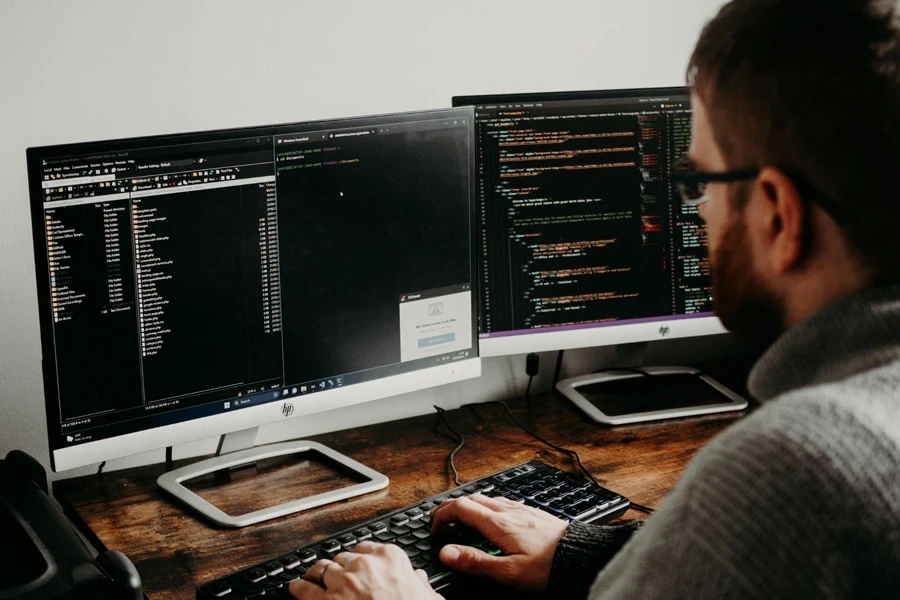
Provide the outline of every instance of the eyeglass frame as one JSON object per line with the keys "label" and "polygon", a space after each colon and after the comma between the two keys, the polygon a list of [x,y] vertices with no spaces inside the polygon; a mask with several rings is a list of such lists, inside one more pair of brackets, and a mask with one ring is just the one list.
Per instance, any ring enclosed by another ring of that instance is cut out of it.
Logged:
{"label": "eyeglass frame", "polygon": [[[696,164],[686,155],[673,164],[671,168],[671,180],[679,194],[684,205],[691,206],[698,206],[706,202],[710,199],[706,192],[696,199],[687,197],[682,184],[733,183],[755,179],[760,175],[761,169],[753,168],[716,172],[704,172],[696,169]],[[802,176],[784,169],[780,169],[809,201],[814,202],[827,212],[840,224],[852,222],[855,218],[851,211],[820,191]],[[693,166],[693,170],[685,172],[684,167],[689,164]],[[680,167],[682,172],[677,172]]]}

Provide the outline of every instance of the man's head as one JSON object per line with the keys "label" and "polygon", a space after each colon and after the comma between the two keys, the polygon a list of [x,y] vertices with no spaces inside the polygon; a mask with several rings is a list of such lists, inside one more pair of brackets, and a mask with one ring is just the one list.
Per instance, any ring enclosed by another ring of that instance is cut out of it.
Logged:
{"label": "man's head", "polygon": [[700,213],[707,224],[717,312],[725,325],[754,342],[767,345],[782,331],[831,302],[879,282],[900,281],[899,242],[892,229],[900,223],[900,73],[900,32],[894,14],[894,2],[875,0],[736,0],[726,5],[702,33],[687,69],[694,107],[694,131],[690,155],[702,173],[757,168],[760,176],[740,183],[709,183]]}

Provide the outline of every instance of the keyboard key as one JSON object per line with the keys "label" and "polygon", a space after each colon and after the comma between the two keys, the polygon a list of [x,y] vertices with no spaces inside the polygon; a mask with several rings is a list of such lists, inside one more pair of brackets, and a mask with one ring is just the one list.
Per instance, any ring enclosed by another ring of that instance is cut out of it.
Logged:
{"label": "keyboard key", "polygon": [[414,558],[411,562],[413,569],[421,569],[428,565],[429,561],[421,555],[417,556],[419,557]]}
{"label": "keyboard key", "polygon": [[416,520],[424,516],[424,512],[418,509],[412,509],[405,512],[405,514],[412,520]]}
{"label": "keyboard key", "polygon": [[406,553],[409,558],[413,558],[421,554],[420,550],[412,546],[406,546],[408,547],[403,547],[403,551]]}
{"label": "keyboard key", "polygon": [[426,524],[419,520],[411,521],[402,527],[405,527],[412,531],[420,529],[426,527]]}
{"label": "keyboard key", "polygon": [[479,487],[475,486],[468,486],[462,489],[467,494],[473,494],[477,492]]}
{"label": "keyboard key", "polygon": [[391,516],[390,521],[395,525],[402,525],[408,522],[409,518],[404,514],[399,514]]}
{"label": "keyboard key", "polygon": [[332,553],[338,552],[341,548],[341,544],[335,540],[330,540],[323,543],[320,547],[323,552]]}
{"label": "keyboard key", "polygon": [[568,505],[567,503],[558,500],[548,504],[548,508],[555,512],[564,513]]}
{"label": "keyboard key", "polygon": [[386,531],[374,535],[375,539],[382,543],[386,543],[390,542],[396,538],[396,537],[393,533]]}
{"label": "keyboard key", "polygon": [[265,571],[268,576],[275,576],[283,571],[283,567],[279,562],[274,561],[267,563],[261,567]]}
{"label": "keyboard key", "polygon": [[579,502],[568,507],[564,511],[565,515],[573,519],[586,514],[594,512],[597,508],[595,505],[589,502]]}
{"label": "keyboard key", "polygon": [[426,552],[432,549],[432,546],[430,542],[426,541],[421,541],[417,543],[416,542],[415,547],[419,549]]}
{"label": "keyboard key", "polygon": [[246,578],[251,582],[255,583],[264,580],[266,577],[266,573],[262,569],[258,568],[254,568],[245,572]]}
{"label": "keyboard key", "polygon": [[446,574],[450,572],[450,569],[442,563],[438,562],[430,565],[424,568],[426,575],[428,575],[429,579],[435,578]]}
{"label": "keyboard key", "polygon": [[460,490],[456,490],[456,491],[451,492],[450,496],[453,498],[458,498],[462,497],[466,495],[464,491]]}
{"label": "keyboard key", "polygon": [[435,504],[435,505],[439,505],[441,504],[447,500],[447,498],[443,497],[439,497],[431,500],[431,502]]}
{"label": "keyboard key", "polygon": [[367,528],[356,529],[352,532],[358,541],[362,541],[372,537],[372,531]]}
{"label": "keyboard key", "polygon": [[397,537],[397,541],[400,545],[405,546],[415,545],[418,541],[418,539],[412,536],[408,535]]}
{"label": "keyboard key", "polygon": [[481,549],[489,554],[494,555],[500,554],[501,549],[492,542],[486,540],[480,544]]}
{"label": "keyboard key", "polygon": [[298,556],[302,563],[309,563],[313,561],[317,558],[317,553],[310,549],[305,549],[298,552]]}
{"label": "keyboard key", "polygon": [[423,513],[428,513],[436,507],[436,505],[430,502],[427,502],[419,506],[419,509],[423,511]]}
{"label": "keyboard key", "polygon": [[536,503],[541,506],[546,506],[550,504],[550,503],[554,501],[553,497],[546,493],[541,493],[533,497],[532,500]]}
{"label": "keyboard key", "polygon": [[208,593],[216,597],[221,597],[232,592],[231,586],[225,582],[218,582],[210,585],[207,589]]}
{"label": "keyboard key", "polygon": [[439,555],[440,550],[436,548],[432,548],[432,550],[427,552],[423,552],[420,556],[424,557],[430,562],[434,563],[435,562],[440,562]]}
{"label": "keyboard key", "polygon": [[388,530],[396,536],[408,535],[410,532],[412,530],[405,526],[397,526],[393,527]]}
{"label": "keyboard key", "polygon": [[430,538],[430,532],[426,530],[418,530],[412,532],[412,536],[418,539],[426,539]]}
{"label": "keyboard key", "polygon": [[285,569],[290,569],[298,566],[301,562],[298,556],[293,554],[290,554],[286,556],[279,559],[279,561]]}
{"label": "keyboard key", "polygon": [[375,534],[387,530],[387,526],[384,522],[376,521],[378,522],[371,523],[368,527],[374,535]]}
{"label": "keyboard key", "polygon": [[356,538],[351,534],[343,534],[336,539],[343,547],[349,544],[356,544]]}
{"label": "keyboard key", "polygon": [[282,580],[283,582],[288,583],[300,577],[300,574],[292,569],[288,569],[278,575],[278,578]]}

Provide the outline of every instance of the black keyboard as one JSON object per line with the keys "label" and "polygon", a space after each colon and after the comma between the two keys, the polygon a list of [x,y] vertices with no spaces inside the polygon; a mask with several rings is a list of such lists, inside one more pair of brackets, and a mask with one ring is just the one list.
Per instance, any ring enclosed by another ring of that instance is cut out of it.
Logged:
{"label": "black keyboard", "polygon": [[289,582],[300,577],[320,559],[333,557],[340,552],[350,551],[362,540],[396,544],[407,553],[415,569],[424,569],[434,590],[442,589],[452,582],[454,575],[437,557],[442,546],[451,543],[470,545],[495,555],[502,551],[471,528],[455,523],[433,537],[430,532],[431,522],[430,511],[446,500],[478,493],[491,497],[501,496],[545,511],[567,521],[591,522],[612,520],[625,512],[631,503],[626,498],[577,476],[571,475],[538,461],[529,461],[440,494],[317,541],[294,548],[284,554],[198,587],[197,598],[205,600],[216,598],[239,600],[262,597],[266,600],[291,597],[287,590]]}

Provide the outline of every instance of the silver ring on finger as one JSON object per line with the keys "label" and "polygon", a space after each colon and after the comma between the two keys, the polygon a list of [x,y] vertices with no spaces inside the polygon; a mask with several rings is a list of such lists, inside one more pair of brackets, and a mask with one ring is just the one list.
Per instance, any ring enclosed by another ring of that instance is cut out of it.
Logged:
{"label": "silver ring on finger", "polygon": [[326,572],[334,563],[329,561],[324,567],[319,575],[318,580],[319,585],[324,589],[328,589],[324,581]]}

